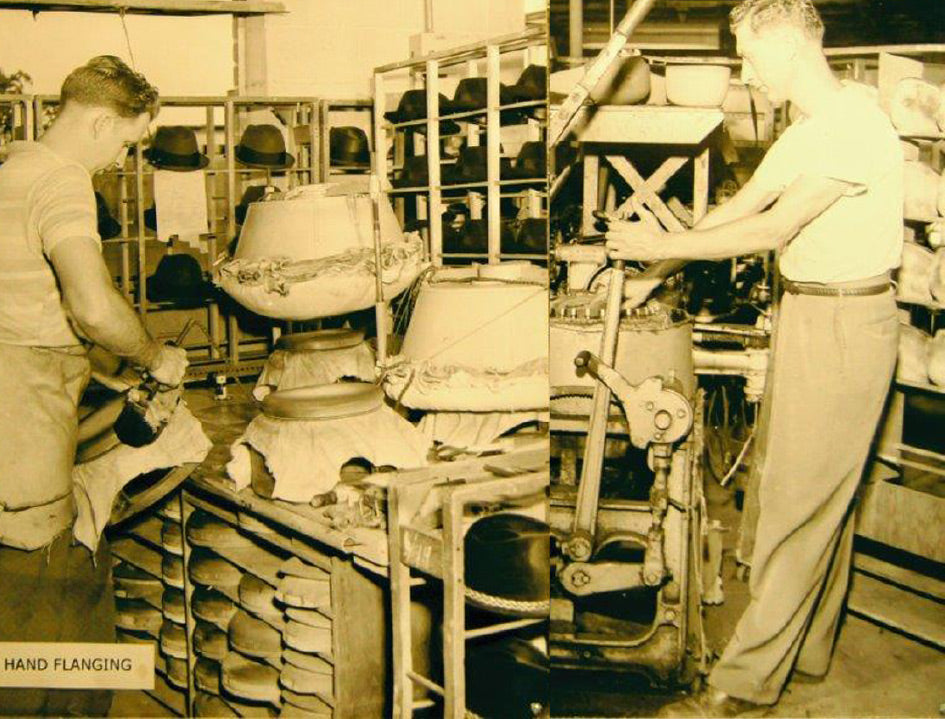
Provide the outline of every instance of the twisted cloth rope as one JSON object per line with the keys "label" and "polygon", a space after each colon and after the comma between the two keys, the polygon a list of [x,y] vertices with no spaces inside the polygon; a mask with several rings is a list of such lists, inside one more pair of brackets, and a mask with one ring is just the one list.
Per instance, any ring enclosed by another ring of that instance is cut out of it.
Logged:
{"label": "twisted cloth rope", "polygon": [[[220,270],[220,275],[234,278],[241,284],[249,286],[263,286],[266,291],[284,296],[288,295],[293,284],[306,282],[327,275],[340,275],[365,274],[373,276],[376,272],[374,248],[355,248],[324,258],[296,261],[284,256],[277,256],[251,260],[235,259],[222,266]],[[402,267],[410,260],[420,256],[423,250],[421,238],[417,237],[404,242],[388,243],[381,248],[381,278],[387,284],[393,284],[398,278]]]}

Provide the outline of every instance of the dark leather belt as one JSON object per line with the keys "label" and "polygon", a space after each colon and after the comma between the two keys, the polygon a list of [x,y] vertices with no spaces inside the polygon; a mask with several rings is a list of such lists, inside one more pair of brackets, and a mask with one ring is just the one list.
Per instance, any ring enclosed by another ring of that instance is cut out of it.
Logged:
{"label": "dark leather belt", "polygon": [[809,283],[797,283],[782,277],[782,282],[785,292],[792,294],[834,297],[857,296],[869,296],[882,294],[891,288],[891,281],[884,281],[876,284],[864,286],[842,287]]}

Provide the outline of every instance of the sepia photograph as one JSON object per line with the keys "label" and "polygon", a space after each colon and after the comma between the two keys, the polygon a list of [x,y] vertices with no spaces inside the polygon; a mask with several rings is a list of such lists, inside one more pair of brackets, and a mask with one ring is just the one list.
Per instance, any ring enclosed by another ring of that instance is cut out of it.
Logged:
{"label": "sepia photograph", "polygon": [[925,0],[0,0],[0,717],[332,717],[336,719],[608,719],[614,717],[941,717],[945,711],[945,336],[938,321],[945,307],[945,3]]}

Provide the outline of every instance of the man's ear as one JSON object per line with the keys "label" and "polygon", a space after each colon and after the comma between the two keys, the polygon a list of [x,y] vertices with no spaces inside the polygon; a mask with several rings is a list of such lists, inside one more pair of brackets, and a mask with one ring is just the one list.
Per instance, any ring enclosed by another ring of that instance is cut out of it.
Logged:
{"label": "man's ear", "polygon": [[98,112],[94,117],[91,125],[94,139],[98,139],[111,130],[114,120],[113,116],[105,112]]}

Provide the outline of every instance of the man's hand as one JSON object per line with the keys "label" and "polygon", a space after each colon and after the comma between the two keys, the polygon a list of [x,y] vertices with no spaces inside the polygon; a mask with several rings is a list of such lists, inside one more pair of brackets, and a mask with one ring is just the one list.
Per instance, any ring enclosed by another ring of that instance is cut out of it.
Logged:
{"label": "man's hand", "polygon": [[619,220],[611,220],[606,234],[607,248],[611,256],[616,259],[647,261],[665,259],[669,256],[666,253],[669,238],[667,233],[653,223],[623,221]]}
{"label": "man's hand", "polygon": [[652,292],[661,285],[663,280],[659,278],[652,278],[630,277],[625,280],[624,287],[624,297],[623,306],[624,310],[629,311],[637,308],[645,303]]}
{"label": "man's hand", "polygon": [[186,350],[169,344],[163,344],[159,349],[147,368],[152,377],[161,384],[170,387],[177,387],[182,381],[188,365]]}

